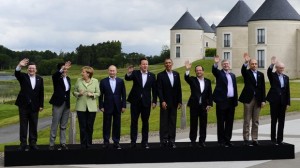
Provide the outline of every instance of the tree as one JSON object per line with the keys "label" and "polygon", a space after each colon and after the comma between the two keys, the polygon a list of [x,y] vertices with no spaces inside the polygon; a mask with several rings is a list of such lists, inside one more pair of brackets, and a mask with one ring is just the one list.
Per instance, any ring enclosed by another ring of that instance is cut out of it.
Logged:
{"label": "tree", "polygon": [[11,68],[10,67],[11,61],[11,59],[8,55],[4,54],[0,54],[0,70],[7,69]]}
{"label": "tree", "polygon": [[61,58],[57,58],[53,59],[47,60],[43,60],[37,65],[38,69],[38,73],[41,75],[50,75],[54,73],[57,69],[57,64],[63,62],[63,59]]}

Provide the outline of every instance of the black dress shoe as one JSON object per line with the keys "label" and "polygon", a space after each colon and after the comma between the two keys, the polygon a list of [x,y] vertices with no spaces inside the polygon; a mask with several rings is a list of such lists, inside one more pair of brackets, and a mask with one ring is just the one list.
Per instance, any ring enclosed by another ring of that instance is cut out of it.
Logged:
{"label": "black dress shoe", "polygon": [[163,141],[162,143],[161,141],[160,147],[162,148],[166,148],[168,146],[168,142],[167,141]]}
{"label": "black dress shoe", "polygon": [[122,149],[120,144],[118,143],[114,143],[114,148],[118,149]]}
{"label": "black dress shoe", "polygon": [[109,147],[109,143],[105,142],[102,147],[104,148],[108,148]]}
{"label": "black dress shoe", "polygon": [[191,147],[196,147],[197,146],[195,141],[191,141],[190,146]]}
{"label": "black dress shoe", "polygon": [[225,145],[225,147],[232,147],[233,145],[234,144],[230,142],[226,142]]}
{"label": "black dress shoe", "polygon": [[27,150],[27,145],[20,145],[20,148],[19,146],[18,151],[27,151],[28,149]]}
{"label": "black dress shoe", "polygon": [[48,149],[51,150],[55,150],[55,146],[54,145],[50,145]]}
{"label": "black dress shoe", "polygon": [[225,147],[225,143],[218,143],[218,146],[221,147]]}
{"label": "black dress shoe", "polygon": [[66,144],[60,144],[58,148],[58,150],[68,150],[68,148]]}
{"label": "black dress shoe", "polygon": [[130,147],[132,148],[136,148],[136,143],[135,142],[131,142]]}
{"label": "black dress shoe", "polygon": [[34,145],[30,145],[30,150],[38,150],[39,149],[35,143]]}
{"label": "black dress shoe", "polygon": [[203,147],[201,148],[206,147],[206,144],[203,142],[199,142],[199,147]]}
{"label": "black dress shoe", "polygon": [[149,149],[150,148],[148,144],[149,143],[146,143],[142,144],[142,147],[146,149]]}
{"label": "black dress shoe", "polygon": [[258,141],[253,141],[252,144],[254,146],[258,146],[259,145]]}
{"label": "black dress shoe", "polygon": [[277,144],[280,145],[284,145],[286,143],[282,142],[278,142]]}
{"label": "black dress shoe", "polygon": [[172,148],[176,148],[175,142],[173,142],[169,144],[169,147]]}
{"label": "black dress shoe", "polygon": [[278,145],[276,141],[271,141],[271,144],[274,145]]}
{"label": "black dress shoe", "polygon": [[244,144],[242,145],[246,146],[250,146],[250,142],[248,140],[244,140]]}

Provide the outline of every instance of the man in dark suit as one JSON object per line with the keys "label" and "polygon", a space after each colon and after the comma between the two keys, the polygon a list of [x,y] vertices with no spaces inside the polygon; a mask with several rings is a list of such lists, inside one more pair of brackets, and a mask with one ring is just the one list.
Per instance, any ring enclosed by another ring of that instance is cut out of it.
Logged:
{"label": "man in dark suit", "polygon": [[189,137],[191,141],[191,146],[195,147],[196,146],[196,142],[198,126],[198,121],[200,122],[199,125],[199,146],[201,147],[205,147],[206,134],[207,126],[207,113],[212,106],[213,106],[212,95],[211,81],[209,79],[205,78],[204,77],[204,68],[198,64],[195,68],[196,77],[192,76],[190,76],[191,63],[188,61],[185,62],[186,71],[185,76],[184,75],[185,80],[189,85],[190,86],[191,94],[188,103],[189,108],[190,106],[190,132]]}
{"label": "man in dark suit", "polygon": [[173,62],[170,58],[166,58],[164,62],[165,70],[157,74],[157,86],[158,96],[160,100],[160,139],[161,145],[162,147],[166,147],[168,146],[172,148],[176,148],[175,142],[176,132],[177,109],[181,109],[182,99],[181,84],[180,80],[180,76],[178,72],[172,70]]}
{"label": "man in dark suit", "polygon": [[107,148],[109,144],[110,135],[111,131],[111,126],[112,120],[113,118],[112,131],[112,139],[114,143],[114,147],[118,149],[122,149],[119,143],[120,139],[121,125],[121,113],[125,112],[126,106],[126,94],[125,85],[123,79],[116,77],[117,71],[117,70],[116,66],[112,65],[108,67],[108,71],[109,77],[105,78],[100,81],[100,92],[99,103],[100,109],[103,113],[103,133],[104,145],[103,147]]}
{"label": "man in dark suit", "polygon": [[222,70],[218,70],[218,64],[220,60],[219,56],[214,56],[214,64],[212,67],[212,72],[216,79],[216,85],[213,94],[213,99],[216,104],[217,126],[218,142],[220,146],[230,147],[234,144],[231,143],[232,133],[234,118],[235,108],[238,104],[237,93],[237,87],[236,78],[234,74],[230,72],[230,65],[229,61],[225,59],[221,61]]}
{"label": "man in dark suit", "polygon": [[64,150],[68,149],[67,145],[66,144],[66,129],[67,127],[70,110],[70,92],[71,84],[70,79],[67,75],[68,70],[71,66],[71,62],[67,61],[66,63],[61,63],[57,64],[57,70],[52,76],[53,85],[54,91],[49,103],[52,104],[52,121],[50,133],[50,139],[49,150],[54,150],[55,148],[55,141],[57,133],[57,128],[59,124],[60,130],[60,144],[58,148],[60,150]]}
{"label": "man in dark suit", "polygon": [[[19,82],[21,89],[19,93],[15,103],[19,108],[20,130],[20,150],[23,151],[27,150],[27,138],[28,124],[29,126],[29,137],[28,141],[31,150],[37,150],[38,148],[36,144],[37,140],[37,134],[38,116],[39,112],[43,110],[44,104],[44,89],[43,78],[35,74],[37,71],[35,63],[29,63],[29,59],[25,58],[25,59],[21,60],[17,66],[15,72],[15,76]],[[27,73],[22,73],[21,68],[26,66],[28,65]]]}
{"label": "man in dark suit", "polygon": [[[276,57],[273,56],[271,59],[271,64],[268,69],[267,72],[268,77],[271,87],[267,95],[267,100],[270,104],[271,122],[271,140],[274,145],[278,145],[276,144],[282,145],[283,143],[283,134],[284,130],[285,114],[287,109],[290,105],[290,95],[289,78],[287,75],[283,74],[285,66],[283,63],[279,62],[276,61]],[[278,120],[278,124],[277,137],[276,136],[276,132],[277,122]],[[274,65],[275,65],[276,72],[272,72]]]}
{"label": "man in dark suit", "polygon": [[[265,83],[264,74],[261,72],[257,70],[257,61],[254,59],[250,59],[250,57],[247,52],[244,55],[245,62],[242,66],[241,71],[244,81],[244,87],[240,96],[239,99],[240,102],[244,103],[244,112],[243,135],[244,143],[245,147],[250,145],[249,138],[250,122],[252,119],[252,126],[251,131],[252,143],[253,147],[258,145],[258,132],[259,118],[259,114],[261,109],[265,104]],[[248,64],[250,68],[247,70]]]}
{"label": "man in dark suit", "polygon": [[[157,100],[156,79],[154,74],[148,71],[148,60],[145,58],[140,58],[140,70],[133,70],[133,67],[129,67],[128,72],[125,76],[125,80],[129,81],[133,80],[133,85],[127,100],[131,103],[131,133],[130,131],[131,137],[131,147],[136,147],[137,134],[138,128],[138,118],[141,113],[142,125],[142,147],[147,149],[149,148],[148,139],[149,125],[149,121],[151,106],[152,102],[152,108],[156,107]],[[152,93],[152,101],[151,98],[151,91]]]}

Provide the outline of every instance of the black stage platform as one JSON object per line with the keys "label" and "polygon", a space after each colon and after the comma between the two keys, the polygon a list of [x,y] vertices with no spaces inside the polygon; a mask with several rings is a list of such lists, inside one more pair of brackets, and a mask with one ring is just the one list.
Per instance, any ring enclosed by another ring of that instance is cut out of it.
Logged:
{"label": "black stage platform", "polygon": [[56,165],[79,164],[106,164],[129,163],[147,163],[170,162],[190,162],[213,161],[236,161],[286,159],[295,159],[294,145],[290,144],[278,145],[272,145],[270,141],[260,141],[260,146],[243,146],[243,141],[233,141],[234,147],[219,147],[216,142],[207,142],[205,148],[195,147],[190,147],[190,142],[177,142],[176,144],[177,148],[173,149],[167,148],[160,148],[160,143],[149,143],[150,149],[143,149],[140,144],[137,144],[136,148],[130,148],[130,144],[121,144],[122,149],[115,149],[112,145],[108,148],[102,148],[102,144],[96,144],[90,149],[80,149],[80,145],[68,145],[69,149],[60,151],[57,150],[49,151],[47,145],[39,145],[40,150],[34,151],[18,151],[18,146],[5,146],[4,162],[4,166],[18,166],[41,165]]}

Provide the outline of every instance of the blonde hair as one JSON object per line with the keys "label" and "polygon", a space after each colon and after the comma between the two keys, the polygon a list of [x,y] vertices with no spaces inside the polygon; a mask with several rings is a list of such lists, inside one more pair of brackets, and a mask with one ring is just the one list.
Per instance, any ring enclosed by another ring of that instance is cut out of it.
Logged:
{"label": "blonde hair", "polygon": [[88,73],[90,78],[92,78],[94,71],[95,70],[91,67],[89,66],[85,66],[80,69],[83,70]]}

